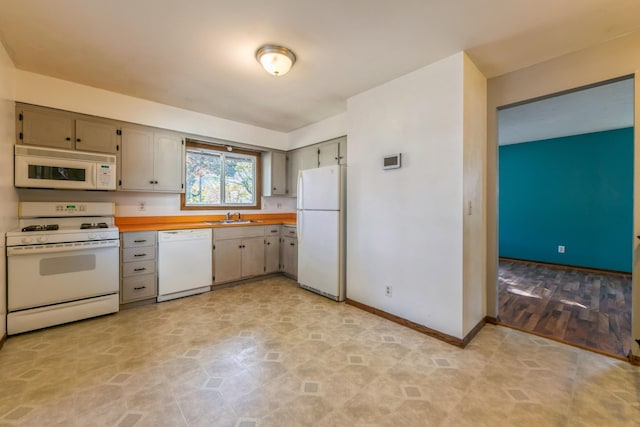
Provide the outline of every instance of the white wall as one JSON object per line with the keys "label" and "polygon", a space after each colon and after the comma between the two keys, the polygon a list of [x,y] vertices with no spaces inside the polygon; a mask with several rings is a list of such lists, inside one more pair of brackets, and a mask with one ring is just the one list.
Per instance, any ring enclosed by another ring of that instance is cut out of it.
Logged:
{"label": "white wall", "polygon": [[0,246],[2,254],[0,258],[0,338],[6,334],[6,261],[4,245],[5,245],[4,232],[17,227],[17,194],[13,186],[13,146],[15,139],[15,106],[14,102],[15,92],[15,68],[2,44],[0,42],[0,201],[0,234],[1,238]]}
{"label": "white wall", "polygon": [[463,190],[464,194],[463,213],[463,333],[464,337],[484,318],[486,311],[485,278],[486,254],[486,231],[484,182],[486,171],[484,162],[486,150],[486,120],[487,80],[466,54],[464,57],[463,145],[464,149],[463,160],[464,177]]}
{"label": "white wall", "polygon": [[[488,314],[492,316],[499,314],[497,310],[497,191],[497,116],[496,111],[498,107],[626,75],[635,74],[635,99],[634,124],[635,128],[634,189],[634,235],[629,237],[629,245],[633,245],[632,324],[632,337],[636,339],[640,338],[640,239],[635,238],[640,232],[640,54],[640,31],[635,33],[514,72],[488,80],[487,123],[487,156],[486,160],[487,174],[486,198],[487,222],[487,276],[486,285]],[[633,342],[633,353],[640,356],[640,348]]]}
{"label": "white wall", "polygon": [[348,126],[347,121],[347,113],[343,113],[293,131],[288,134],[288,148],[289,150],[324,141],[346,135]]}
{"label": "white wall", "polygon": [[286,150],[288,143],[287,134],[246,124],[199,113],[83,85],[21,70],[16,71],[16,100],[22,102],[104,117],[183,132],[272,148]]}
{"label": "white wall", "polygon": [[[463,99],[463,52],[450,57],[348,99],[348,138],[347,265],[347,297],[458,338],[463,338]],[[402,169],[382,170],[382,156],[402,152]],[[385,297],[385,285],[393,286],[392,297]]]}

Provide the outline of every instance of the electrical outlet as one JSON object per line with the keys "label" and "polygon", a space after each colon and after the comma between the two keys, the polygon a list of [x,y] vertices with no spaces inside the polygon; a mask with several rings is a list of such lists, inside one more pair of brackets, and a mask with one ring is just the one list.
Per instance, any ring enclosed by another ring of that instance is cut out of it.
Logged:
{"label": "electrical outlet", "polygon": [[565,246],[561,245],[559,245],[558,248],[558,253],[562,253],[561,254],[565,253]]}
{"label": "electrical outlet", "polygon": [[142,212],[146,210],[146,206],[145,202],[140,202],[138,206],[138,211]]}
{"label": "electrical outlet", "polygon": [[388,285],[385,288],[385,296],[390,297],[392,296],[392,286]]}

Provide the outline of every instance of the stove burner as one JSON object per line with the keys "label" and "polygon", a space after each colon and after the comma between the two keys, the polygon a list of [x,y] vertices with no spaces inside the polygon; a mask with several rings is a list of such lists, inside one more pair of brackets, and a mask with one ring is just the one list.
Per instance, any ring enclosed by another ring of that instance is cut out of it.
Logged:
{"label": "stove burner", "polygon": [[59,227],[58,224],[52,224],[48,225],[32,225],[25,227],[21,229],[22,232],[41,231],[47,231],[58,230]]}
{"label": "stove burner", "polygon": [[91,229],[104,228],[108,228],[108,226],[105,222],[101,222],[99,223],[82,223],[80,227],[80,229]]}

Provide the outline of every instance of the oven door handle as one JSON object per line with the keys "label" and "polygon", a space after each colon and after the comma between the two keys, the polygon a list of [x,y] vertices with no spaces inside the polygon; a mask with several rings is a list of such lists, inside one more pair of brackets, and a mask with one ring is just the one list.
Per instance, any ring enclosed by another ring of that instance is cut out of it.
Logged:
{"label": "oven door handle", "polygon": [[14,256],[29,255],[49,253],[56,253],[76,251],[97,250],[95,249],[117,248],[120,246],[120,242],[117,238],[116,240],[105,240],[95,241],[77,242],[61,243],[37,245],[6,247],[7,256]]}

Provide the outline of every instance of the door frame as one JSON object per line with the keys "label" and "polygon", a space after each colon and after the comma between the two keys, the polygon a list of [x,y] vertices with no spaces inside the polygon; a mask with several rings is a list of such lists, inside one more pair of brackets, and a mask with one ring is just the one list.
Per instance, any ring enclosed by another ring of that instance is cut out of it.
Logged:
{"label": "door frame", "polygon": [[[583,89],[596,85],[631,77],[634,81],[634,177],[633,226],[634,236],[640,236],[640,72],[637,67],[632,73],[616,73],[616,67],[612,66],[610,70],[583,71],[578,79],[575,74],[567,73],[549,74],[548,68],[563,68],[555,64],[538,64],[538,74],[528,69],[497,77],[488,81],[487,106],[487,147],[485,188],[486,200],[486,229],[487,235],[486,264],[486,315],[490,318],[499,319],[497,286],[498,282],[498,132],[498,110],[509,106]],[[632,353],[630,357],[632,363],[640,364],[640,346],[635,340],[640,338],[640,238],[633,238],[632,294]],[[568,68],[573,69],[575,65],[561,64]],[[536,84],[525,84],[534,79]],[[602,58],[589,58],[601,62]],[[562,62],[564,57],[556,61]]]}

